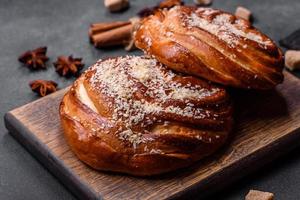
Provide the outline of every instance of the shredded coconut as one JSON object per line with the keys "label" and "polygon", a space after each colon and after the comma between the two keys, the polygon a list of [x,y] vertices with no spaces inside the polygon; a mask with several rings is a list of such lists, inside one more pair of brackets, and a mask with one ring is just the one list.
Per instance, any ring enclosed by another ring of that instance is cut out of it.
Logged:
{"label": "shredded coconut", "polygon": [[209,89],[190,83],[182,84],[175,80],[177,75],[160,64],[154,59],[146,57],[130,56],[126,56],[97,62],[90,70],[95,70],[89,81],[93,87],[92,88],[103,95],[113,99],[113,103],[109,105],[112,110],[112,115],[110,120],[114,123],[124,124],[124,127],[118,131],[119,139],[128,141],[132,144],[134,148],[139,144],[147,141],[140,132],[134,130],[134,126],[146,127],[154,123],[157,119],[156,117],[163,113],[170,114],[181,117],[185,117],[197,119],[202,119],[210,115],[210,113],[201,109],[190,103],[183,106],[170,105],[169,101],[191,99],[199,100],[212,95],[219,91],[220,89],[213,87]]}
{"label": "shredded coconut", "polygon": [[189,28],[193,27],[197,27],[202,29],[216,36],[227,43],[231,48],[236,47],[240,39],[242,38],[254,41],[264,46],[269,45],[272,43],[270,39],[263,40],[262,36],[260,34],[249,31],[250,32],[246,32],[239,27],[242,23],[240,19],[237,19],[236,22],[231,22],[231,15],[227,14],[220,14],[216,15],[212,20],[206,18],[212,14],[218,13],[218,10],[214,10],[210,8],[200,8],[195,12],[194,12],[189,16],[182,16],[186,18],[183,19]]}

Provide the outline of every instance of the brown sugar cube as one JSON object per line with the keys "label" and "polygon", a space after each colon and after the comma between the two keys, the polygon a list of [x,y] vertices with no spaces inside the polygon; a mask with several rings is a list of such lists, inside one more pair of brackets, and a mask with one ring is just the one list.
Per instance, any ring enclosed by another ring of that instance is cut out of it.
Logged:
{"label": "brown sugar cube", "polygon": [[285,57],[285,65],[288,69],[292,70],[292,71],[296,69],[300,69],[300,51],[292,50],[288,50],[287,52],[286,50]]}
{"label": "brown sugar cube", "polygon": [[251,15],[251,11],[246,8],[240,6],[238,7],[237,8],[235,13],[235,17],[236,15],[239,19],[240,18],[250,21]]}
{"label": "brown sugar cube", "polygon": [[194,0],[194,3],[200,6],[207,6],[211,4],[212,2],[212,0]]}
{"label": "brown sugar cube", "polygon": [[129,1],[127,0],[104,0],[104,4],[106,8],[107,8],[112,12],[116,12],[126,8],[129,6]]}
{"label": "brown sugar cube", "polygon": [[246,195],[245,200],[274,200],[274,195],[272,193],[266,192],[255,190],[250,190],[248,194]]}

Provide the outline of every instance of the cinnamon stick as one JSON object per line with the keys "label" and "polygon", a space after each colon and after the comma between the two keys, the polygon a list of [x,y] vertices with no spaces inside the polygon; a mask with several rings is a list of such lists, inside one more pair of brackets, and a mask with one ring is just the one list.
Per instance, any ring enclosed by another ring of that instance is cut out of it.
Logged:
{"label": "cinnamon stick", "polygon": [[128,25],[132,22],[128,21],[117,21],[115,22],[97,23],[91,24],[89,31],[89,35],[91,36],[95,34],[110,30],[116,28],[123,26]]}
{"label": "cinnamon stick", "polygon": [[129,42],[131,37],[132,24],[130,22],[129,24],[115,28],[107,30],[108,31],[101,32],[97,34],[93,34],[91,37],[91,40],[93,44],[97,47],[106,47],[110,46],[121,45],[125,44]]}
{"label": "cinnamon stick", "polygon": [[120,45],[124,45],[126,50],[129,51],[135,48],[134,42],[133,39],[134,31],[138,28],[140,20],[140,18],[136,17],[129,19],[129,21],[121,21],[111,22],[97,23],[91,24],[89,31],[89,35],[91,43],[96,47],[100,48]]}

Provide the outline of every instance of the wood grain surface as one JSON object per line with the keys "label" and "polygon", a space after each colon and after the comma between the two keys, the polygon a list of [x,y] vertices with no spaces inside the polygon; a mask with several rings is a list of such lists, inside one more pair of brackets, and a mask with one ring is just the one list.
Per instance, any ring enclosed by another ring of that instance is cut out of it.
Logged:
{"label": "wood grain surface", "polygon": [[226,186],[293,148],[299,144],[300,134],[300,80],[285,71],[285,81],[274,90],[261,92],[234,90],[230,91],[235,102],[235,129],[227,145],[211,157],[205,159],[188,168],[164,175],[150,178],[140,178],[118,174],[98,172],[90,168],[76,158],[64,140],[58,113],[58,106],[67,88],[11,111],[5,115],[6,126],[13,136],[19,141],[71,190],[75,195],[82,199],[153,199],[182,198],[189,199],[195,193],[203,197],[210,193]]}

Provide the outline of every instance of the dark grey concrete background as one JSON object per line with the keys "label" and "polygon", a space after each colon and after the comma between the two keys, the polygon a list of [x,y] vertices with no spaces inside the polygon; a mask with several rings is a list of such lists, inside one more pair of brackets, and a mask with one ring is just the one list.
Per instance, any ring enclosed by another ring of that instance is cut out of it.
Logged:
{"label": "dark grey concrete background", "polygon": [[[102,0],[0,0],[0,84],[1,89],[0,96],[0,112],[2,117],[7,111],[39,98],[28,88],[28,81],[35,79],[51,79],[58,82],[60,89],[70,84],[74,79],[66,79],[58,76],[51,64],[59,54],[71,54],[82,57],[87,67],[93,63],[99,58],[115,55],[123,55],[128,54],[122,48],[110,50],[98,50],[89,44],[87,33],[89,24],[93,22],[114,20],[118,19],[124,20],[132,16],[142,7],[155,4],[158,0],[132,0],[130,9],[120,14],[111,14],[104,9]],[[33,157],[18,143],[10,136],[4,126],[3,120],[0,120],[0,200],[20,199],[24,200],[31,199],[74,199],[75,197]],[[247,177],[211,198],[212,199],[243,199],[248,190],[252,188],[274,192],[277,200],[289,200],[300,199],[300,147],[289,154],[275,161],[258,172]],[[238,5],[242,5],[250,9],[253,13],[255,20],[254,24],[276,41],[300,27],[300,0],[215,0],[212,7],[219,8],[233,12]],[[35,72],[31,72],[17,61],[17,56],[25,50],[44,45],[48,46],[48,54],[51,59],[48,63],[48,69]],[[134,52],[131,54],[138,54],[141,52]]]}

